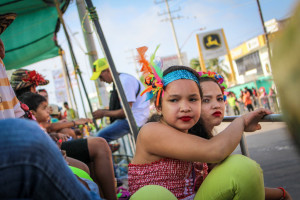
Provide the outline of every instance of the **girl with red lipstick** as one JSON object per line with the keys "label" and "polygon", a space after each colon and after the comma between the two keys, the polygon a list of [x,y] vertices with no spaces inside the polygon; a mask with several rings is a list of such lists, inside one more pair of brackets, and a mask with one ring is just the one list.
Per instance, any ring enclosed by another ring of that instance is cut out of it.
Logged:
{"label": "girl with red lipstick", "polygon": [[[131,199],[201,199],[205,200],[216,199],[241,199],[245,200],[260,199],[264,199],[264,189],[262,171],[255,161],[241,155],[229,156],[234,150],[240,141],[243,131],[254,131],[260,129],[259,120],[266,114],[272,113],[264,108],[247,114],[233,121],[230,126],[216,136],[210,139],[201,138],[201,133],[191,134],[189,130],[196,125],[200,118],[202,94],[199,83],[199,74],[189,67],[177,66],[170,67],[162,73],[158,65],[153,61],[154,55],[151,58],[150,62],[145,59],[145,55],[141,54],[139,62],[143,65],[142,69],[146,76],[145,81],[148,86],[143,93],[148,92],[148,98],[152,96],[156,97],[156,109],[161,116],[159,122],[150,122],[143,126],[139,132],[136,144],[136,152],[131,164],[128,167],[128,180],[129,190],[132,195]],[[206,163],[221,163],[208,174],[208,167]],[[232,171],[231,167],[238,164],[241,169]],[[211,113],[216,119],[221,113]]]}
{"label": "girl with red lipstick", "polygon": [[[224,91],[225,87],[219,83],[223,81],[221,76],[217,75],[214,72],[213,76],[204,76],[208,73],[199,72],[200,78],[200,84],[203,96],[202,99],[201,111],[201,115],[198,128],[202,126],[202,132],[207,134],[205,134],[204,138],[212,138],[214,134],[212,134],[214,127],[220,125],[222,121],[224,116],[225,106],[224,97]],[[289,193],[282,188],[265,188],[265,199],[273,200],[288,199],[292,199]]]}

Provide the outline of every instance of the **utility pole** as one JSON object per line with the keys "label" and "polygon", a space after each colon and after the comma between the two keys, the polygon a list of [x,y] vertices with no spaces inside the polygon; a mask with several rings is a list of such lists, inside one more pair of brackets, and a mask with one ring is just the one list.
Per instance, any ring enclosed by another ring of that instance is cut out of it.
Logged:
{"label": "utility pole", "polygon": [[268,50],[269,58],[270,60],[271,58],[271,54],[268,35],[264,22],[264,19],[262,13],[260,4],[259,0],[256,0],[258,6],[259,12],[260,17],[263,28],[266,41]]}
{"label": "utility pole", "polygon": [[[171,26],[173,35],[175,42],[177,53],[179,64],[181,65],[183,64],[182,59],[181,53],[180,50],[178,43],[177,37],[174,26],[173,22],[173,18],[172,18],[170,9],[169,8],[168,0],[164,0],[165,3],[167,8],[167,13],[163,13],[158,15],[163,15],[168,14],[169,18],[168,16],[167,20],[170,21]],[[159,2],[153,2],[157,4],[159,3],[163,3],[163,1]],[[180,10],[175,10],[177,11],[181,10],[179,9]],[[175,12],[174,10],[173,12]],[[178,18],[180,18],[179,16]]]}
{"label": "utility pole", "polygon": [[[93,37],[93,33],[89,22],[88,16],[88,12],[86,8],[84,0],[76,0],[76,3],[79,16],[82,27],[82,29],[86,46],[88,58],[89,58],[89,63],[91,68],[93,67],[93,63],[98,59],[97,51],[95,45]],[[106,93],[105,92],[105,85],[98,79],[94,81],[98,98],[99,104],[102,105],[108,105],[108,98]]]}

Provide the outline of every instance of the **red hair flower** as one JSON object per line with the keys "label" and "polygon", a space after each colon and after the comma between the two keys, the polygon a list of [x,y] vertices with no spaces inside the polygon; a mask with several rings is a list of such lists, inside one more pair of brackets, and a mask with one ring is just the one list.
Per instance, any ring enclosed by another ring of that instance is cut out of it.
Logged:
{"label": "red hair flower", "polygon": [[25,82],[29,82],[35,84],[37,86],[42,83],[46,82],[43,76],[35,71],[36,70],[33,70],[29,72],[26,71],[26,73],[28,76],[27,78],[23,78],[24,83]]}

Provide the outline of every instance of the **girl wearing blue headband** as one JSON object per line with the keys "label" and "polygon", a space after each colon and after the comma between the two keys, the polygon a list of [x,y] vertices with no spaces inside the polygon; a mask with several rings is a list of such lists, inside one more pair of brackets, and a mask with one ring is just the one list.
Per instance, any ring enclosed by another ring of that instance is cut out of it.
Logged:
{"label": "girl wearing blue headband", "polygon": [[[264,108],[247,114],[233,121],[230,126],[216,136],[210,139],[206,139],[189,133],[189,130],[199,121],[201,112],[201,100],[202,96],[199,81],[199,75],[192,69],[187,67],[177,66],[168,68],[160,77],[160,72],[155,71],[156,67],[151,66],[151,60],[149,67],[154,70],[146,73],[147,77],[145,79],[149,85],[147,92],[153,93],[157,96],[156,103],[156,108],[161,117],[158,122],[152,122],[148,123],[142,127],[138,135],[136,146],[136,152],[131,164],[129,164],[128,175],[128,181],[129,189],[132,195],[131,199],[202,199],[206,200],[213,199],[264,199],[264,189],[262,172],[255,162],[245,157],[240,158],[230,157],[226,159],[234,150],[238,145],[242,135],[243,131],[254,131],[260,129],[258,122],[264,115],[272,113]],[[241,169],[234,172],[220,174],[218,169],[230,166],[242,160]],[[206,163],[221,163],[217,168],[216,166],[208,176],[208,167]],[[239,177],[245,175],[236,181],[239,182],[230,182],[232,176]],[[215,193],[221,196],[216,198]],[[243,180],[247,179],[247,185]],[[157,76],[161,80],[156,80]],[[228,185],[230,183],[230,187],[224,187]]]}

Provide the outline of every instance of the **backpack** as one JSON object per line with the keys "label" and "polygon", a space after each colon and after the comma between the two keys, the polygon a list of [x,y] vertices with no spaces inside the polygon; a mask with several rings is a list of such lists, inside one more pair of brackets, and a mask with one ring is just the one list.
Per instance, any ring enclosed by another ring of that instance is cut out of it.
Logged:
{"label": "backpack", "polygon": [[[113,90],[111,92],[109,103],[109,110],[117,110],[122,108],[121,105],[120,99],[114,83],[113,84]],[[110,117],[110,123],[112,123],[117,119],[123,119],[126,117],[122,118],[118,118]],[[138,86],[139,84],[138,90],[136,94],[136,98],[137,98],[140,92],[140,82],[138,82]],[[119,74],[120,76],[120,73]]]}

